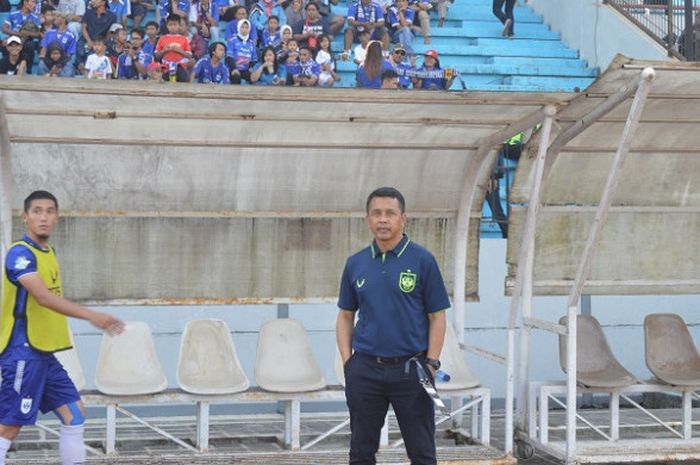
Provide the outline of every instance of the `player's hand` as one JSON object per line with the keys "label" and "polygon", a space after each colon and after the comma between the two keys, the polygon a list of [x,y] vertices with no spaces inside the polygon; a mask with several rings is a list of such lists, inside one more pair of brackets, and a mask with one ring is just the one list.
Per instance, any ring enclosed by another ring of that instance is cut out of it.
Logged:
{"label": "player's hand", "polygon": [[120,320],[110,314],[101,312],[94,312],[93,316],[89,320],[91,324],[100,329],[104,331],[108,334],[113,336],[122,333],[124,329],[124,323]]}

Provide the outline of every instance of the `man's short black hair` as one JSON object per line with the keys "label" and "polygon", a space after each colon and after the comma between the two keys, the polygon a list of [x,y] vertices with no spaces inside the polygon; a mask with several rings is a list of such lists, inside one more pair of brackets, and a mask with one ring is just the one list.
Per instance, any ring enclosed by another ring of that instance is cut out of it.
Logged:
{"label": "man's short black hair", "polygon": [[319,6],[318,5],[315,1],[311,0],[313,1],[309,1],[305,7],[305,10],[308,10],[309,6],[313,6],[318,10],[319,10]]}
{"label": "man's short black hair", "polygon": [[156,29],[157,31],[159,28],[159,24],[157,22],[153,21],[150,21],[146,23],[145,27],[152,26],[154,26]]}
{"label": "man's short black hair", "polygon": [[133,28],[131,32],[132,36],[134,33],[138,34],[141,39],[145,38],[145,33],[144,29],[140,28]]}
{"label": "man's short black hair", "polygon": [[31,193],[24,201],[24,212],[28,212],[31,207],[31,203],[35,200],[47,199],[53,201],[55,205],[56,209],[58,209],[58,201],[54,195],[47,191],[42,190],[38,190]]}
{"label": "man's short black hair", "polygon": [[369,209],[372,199],[379,197],[384,197],[393,198],[398,201],[401,213],[405,213],[405,200],[402,194],[396,189],[392,187],[381,187],[376,189],[371,193],[369,195],[366,202],[366,210],[369,214]]}
{"label": "man's short black hair", "polygon": [[180,23],[181,19],[181,17],[175,14],[170,14],[167,18],[166,22],[168,23],[171,22],[175,22]]}

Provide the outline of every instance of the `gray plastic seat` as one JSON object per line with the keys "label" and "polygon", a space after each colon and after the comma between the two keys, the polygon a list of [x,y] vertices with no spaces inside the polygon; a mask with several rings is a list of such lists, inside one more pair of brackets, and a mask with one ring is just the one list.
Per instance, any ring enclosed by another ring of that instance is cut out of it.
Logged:
{"label": "gray plastic seat", "polygon": [[671,385],[684,386],[700,386],[700,357],[686,324],[682,318],[675,314],[650,314],[644,320],[645,338],[645,357],[647,366],[652,373],[660,380]]}
{"label": "gray plastic seat", "polygon": [[[577,380],[579,384],[590,387],[601,387],[605,388],[624,387],[638,383],[637,379],[620,364],[612,352],[598,320],[591,316],[578,315],[577,320]],[[566,337],[559,336],[560,365],[563,371],[567,373],[566,350]],[[566,325],[568,320],[566,316],[560,319],[559,324]]]}
{"label": "gray plastic seat", "polygon": [[266,390],[274,392],[302,392],[323,389],[326,385],[324,377],[320,368],[312,353],[311,348],[304,327],[299,321],[292,319],[275,319],[263,324],[259,333],[255,367],[255,374],[257,385]]}
{"label": "gray plastic seat", "polygon": [[466,362],[464,354],[459,345],[459,343],[453,330],[451,324],[447,324],[445,339],[440,357],[441,365],[441,370],[450,375],[451,379],[447,382],[436,382],[436,388],[441,392],[445,391],[466,389],[478,386],[480,383],[478,379]]}
{"label": "gray plastic seat", "polygon": [[190,393],[207,395],[214,394],[229,394],[244,391],[249,387],[249,382],[241,366],[231,339],[229,328],[223,320],[215,319],[202,319],[188,322],[183,331],[176,375],[179,386],[185,391]]}
{"label": "gray plastic seat", "polygon": [[125,323],[124,331],[118,335],[103,334],[95,377],[95,384],[98,390],[109,395],[142,395],[160,392],[167,388],[167,380],[164,374],[159,361],[150,329],[145,322],[133,321]]}

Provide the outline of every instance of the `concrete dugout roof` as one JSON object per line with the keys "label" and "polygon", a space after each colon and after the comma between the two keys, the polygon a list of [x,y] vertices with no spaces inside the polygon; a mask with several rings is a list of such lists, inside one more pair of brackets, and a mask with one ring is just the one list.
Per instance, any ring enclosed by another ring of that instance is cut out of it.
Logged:
{"label": "concrete dugout roof", "polygon": [[[700,245],[699,241],[700,221],[700,67],[698,63],[642,62],[619,56],[610,67],[585,93],[578,96],[558,112],[555,126],[561,132],[637,78],[644,67],[652,66],[657,72],[636,134],[620,174],[619,183],[598,248],[595,252],[591,274],[584,290],[586,294],[668,294],[700,292]],[[632,95],[569,142],[557,153],[549,153],[542,188],[542,204],[537,225],[534,270],[534,293],[542,295],[565,295],[569,293],[580,257],[633,99]],[[509,273],[506,285],[509,292],[516,274],[521,230],[525,220],[538,141],[535,137],[521,159],[510,201],[513,205],[508,250]]]}
{"label": "concrete dugout roof", "polygon": [[[463,188],[477,186],[471,208],[465,296],[477,299],[479,221],[489,169],[478,169],[494,159],[474,156],[482,143],[512,135],[518,122],[538,116],[547,102],[562,107],[571,95],[551,94],[396,92],[344,89],[269,88],[248,86],[215,87],[141,82],[91,82],[82,80],[2,77],[0,83],[10,144],[12,179],[9,194],[16,219],[23,199],[32,189],[44,188],[58,196],[64,218],[53,240],[59,246],[67,288],[72,298],[104,303],[230,303],[334,300],[346,256],[368,244],[371,238],[363,222],[365,198],[372,189],[384,185],[396,186],[407,197],[410,236],[434,252],[451,290],[454,277],[455,221]],[[14,222],[14,237],[22,232],[18,221]]]}

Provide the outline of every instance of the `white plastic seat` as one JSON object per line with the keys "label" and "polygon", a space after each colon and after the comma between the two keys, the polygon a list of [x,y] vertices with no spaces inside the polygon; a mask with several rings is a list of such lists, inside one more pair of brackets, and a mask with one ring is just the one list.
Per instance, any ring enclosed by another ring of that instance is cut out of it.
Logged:
{"label": "white plastic seat", "polygon": [[[598,321],[593,316],[579,315],[577,319],[577,379],[579,384],[590,387],[603,387],[608,388],[629,386],[637,383],[637,379],[619,363],[610,348],[606,338]],[[563,371],[567,373],[566,350],[566,337],[560,335],[559,340],[560,364]],[[560,318],[559,324],[567,325],[567,316]]]}
{"label": "white plastic seat", "polygon": [[276,392],[299,392],[323,389],[326,385],[321,369],[313,356],[307,336],[303,326],[299,321],[292,319],[275,319],[262,324],[259,335],[255,366],[255,374],[257,385],[266,390]]}
{"label": "white plastic seat", "polygon": [[72,347],[71,349],[55,353],[55,356],[64,368],[78,391],[85,389],[86,381],[77,350],[72,332],[69,327],[70,340]]}
{"label": "white plastic seat", "polygon": [[645,358],[647,366],[652,373],[662,381],[671,385],[682,386],[700,386],[700,357],[686,324],[681,317],[675,314],[651,314],[646,317],[644,322],[645,336]]}
{"label": "white plastic seat", "polygon": [[244,391],[249,387],[249,382],[241,366],[231,339],[229,328],[224,321],[216,319],[203,319],[188,321],[182,334],[180,350],[176,375],[179,386],[185,391],[196,394],[229,394]]}
{"label": "white plastic seat", "polygon": [[475,387],[480,384],[479,380],[467,364],[454,332],[452,328],[451,324],[447,324],[445,339],[440,357],[441,365],[441,370],[450,375],[450,380],[447,382],[436,381],[436,389],[440,391],[445,391],[467,389]]}
{"label": "white plastic seat", "polygon": [[167,381],[158,358],[150,329],[145,322],[134,321],[125,323],[124,331],[117,336],[103,335],[98,359],[95,377],[95,385],[98,390],[109,395],[142,395],[155,393],[163,391],[167,386]]}

